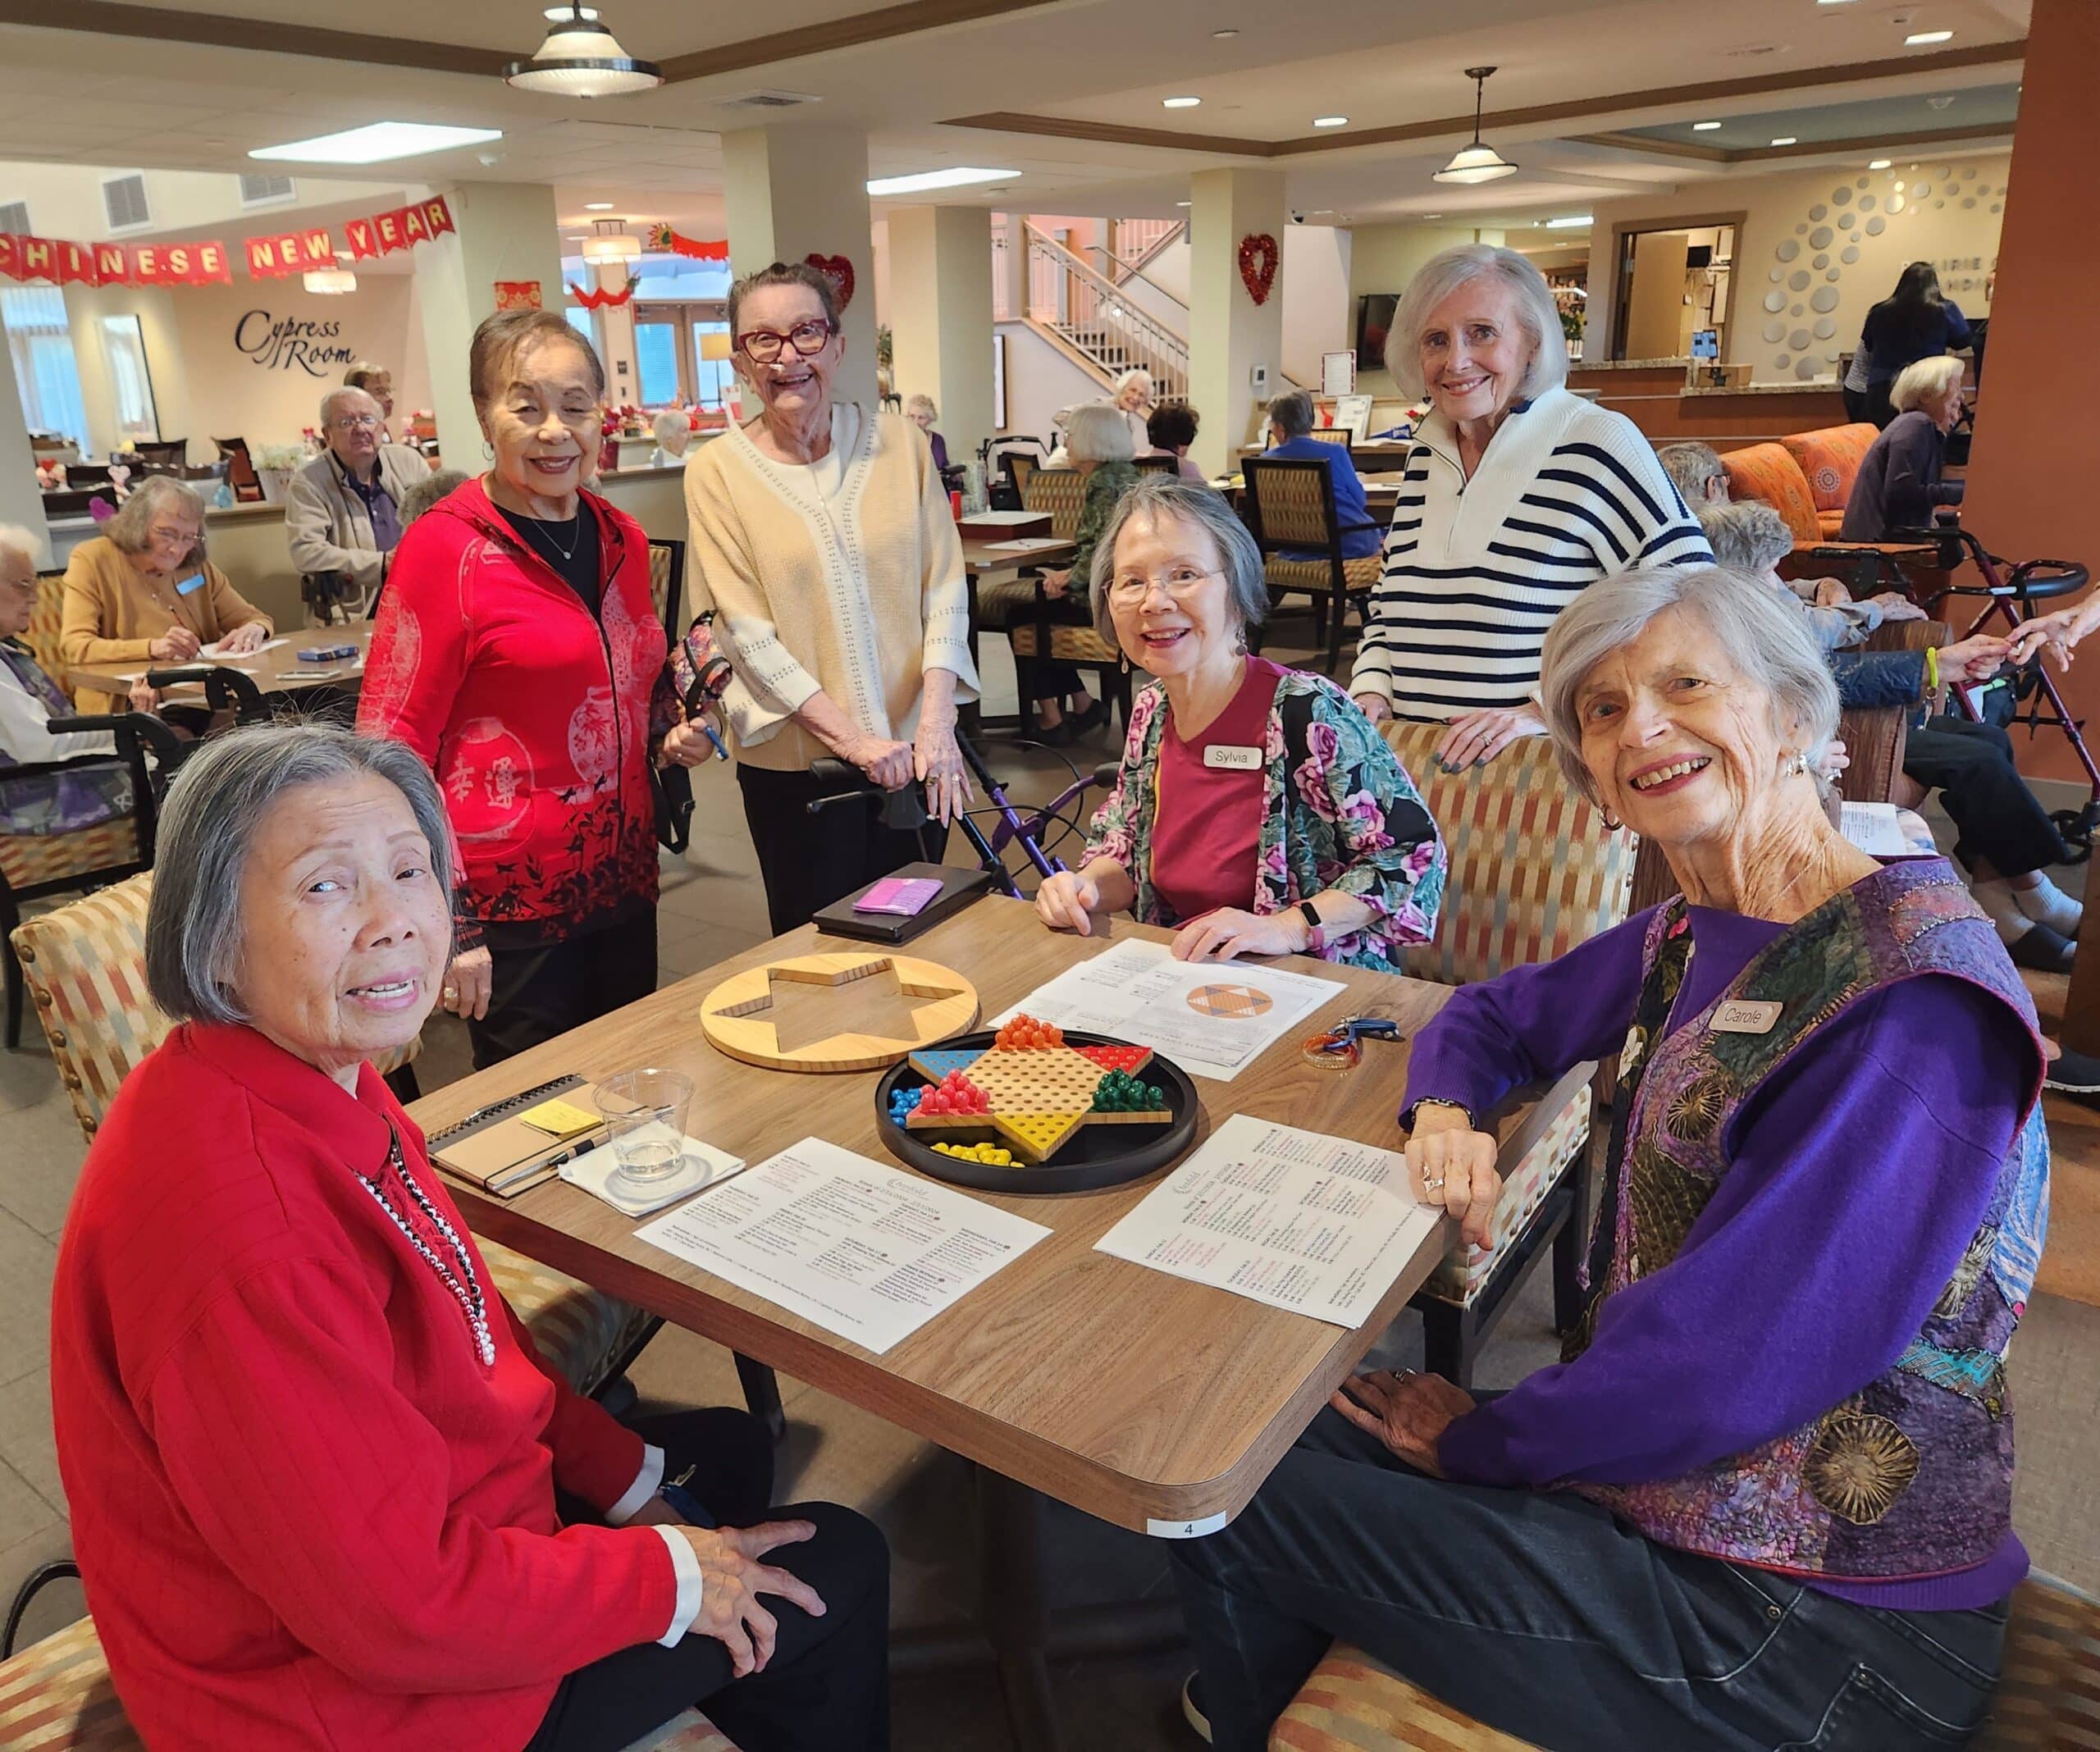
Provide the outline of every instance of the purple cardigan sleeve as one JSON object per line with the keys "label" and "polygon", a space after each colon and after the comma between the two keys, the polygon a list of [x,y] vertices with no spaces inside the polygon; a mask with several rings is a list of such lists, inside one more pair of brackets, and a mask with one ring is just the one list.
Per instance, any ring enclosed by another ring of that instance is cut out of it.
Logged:
{"label": "purple cardigan sleeve", "polygon": [[1669,1477],[1745,1450],[1817,1417],[1886,1371],[1916,1335],[1986,1211],[2038,1067],[2034,1047],[2002,1002],[1961,980],[1927,975],[1860,999],[1768,1080],[1736,1121],[1733,1166],[1670,1265],[1612,1296],[1600,1316],[1594,1343],[1575,1362],[1549,1367],[1447,1427],[1439,1455],[1453,1478],[1488,1485],[1536,1486],[1564,1481],[1626,1484]]}
{"label": "purple cardigan sleeve", "polygon": [[1618,1052],[1632,1020],[1641,985],[1642,947],[1652,909],[1585,942],[1554,960],[1515,967],[1491,981],[1460,988],[1414,1039],[1402,1111],[1430,1097],[1459,1102],[1481,1116],[1511,1090],[1559,1074],[1577,1063]]}

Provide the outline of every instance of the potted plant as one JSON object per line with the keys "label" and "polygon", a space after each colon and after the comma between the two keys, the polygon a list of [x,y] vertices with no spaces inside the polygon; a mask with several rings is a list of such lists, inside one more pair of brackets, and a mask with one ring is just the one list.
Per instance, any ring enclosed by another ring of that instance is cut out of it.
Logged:
{"label": "potted plant", "polygon": [[306,453],[301,445],[289,444],[262,445],[255,456],[255,469],[266,504],[282,504],[292,477],[308,460]]}

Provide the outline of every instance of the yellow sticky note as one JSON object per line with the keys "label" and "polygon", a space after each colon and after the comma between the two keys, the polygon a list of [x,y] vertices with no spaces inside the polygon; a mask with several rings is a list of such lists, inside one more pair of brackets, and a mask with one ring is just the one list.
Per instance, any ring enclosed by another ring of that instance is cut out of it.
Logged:
{"label": "yellow sticky note", "polygon": [[519,1116],[524,1122],[559,1139],[565,1139],[596,1128],[601,1122],[598,1116],[559,1098],[548,1100],[525,1111]]}

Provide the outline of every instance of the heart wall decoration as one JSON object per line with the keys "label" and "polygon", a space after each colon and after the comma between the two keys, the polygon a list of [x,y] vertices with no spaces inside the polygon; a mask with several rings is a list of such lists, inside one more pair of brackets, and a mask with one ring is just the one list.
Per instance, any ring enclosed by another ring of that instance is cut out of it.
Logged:
{"label": "heart wall decoration", "polygon": [[1243,238],[1238,247],[1238,265],[1240,276],[1252,300],[1258,307],[1266,303],[1271,292],[1280,263],[1280,249],[1275,237],[1268,234],[1251,234]]}
{"label": "heart wall decoration", "polygon": [[842,255],[825,255],[812,252],[806,257],[806,263],[822,273],[831,284],[842,311],[851,304],[856,289],[856,273],[851,260]]}

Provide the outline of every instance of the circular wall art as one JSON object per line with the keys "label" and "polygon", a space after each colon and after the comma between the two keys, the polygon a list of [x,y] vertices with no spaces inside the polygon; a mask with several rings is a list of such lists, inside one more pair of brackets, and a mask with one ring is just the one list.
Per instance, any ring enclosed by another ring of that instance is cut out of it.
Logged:
{"label": "circular wall art", "polygon": [[1801,252],[1801,245],[1796,239],[1783,239],[1775,247],[1775,258],[1783,262],[1790,262],[1797,258]]}
{"label": "circular wall art", "polygon": [[1782,353],[1776,356],[1774,362],[1776,368],[1784,372],[1792,363],[1791,355]]}
{"label": "circular wall art", "polygon": [[1813,249],[1822,250],[1828,248],[1833,239],[1834,233],[1831,227],[1825,226],[1819,227],[1810,234],[1809,240],[1810,247]]}
{"label": "circular wall art", "polygon": [[1830,265],[1830,256],[1826,253],[1815,255],[1811,264],[1812,267],[1818,271],[1828,269]]}
{"label": "circular wall art", "polygon": [[1775,284],[1783,283],[1785,276],[1783,269],[1775,267],[1769,271],[1769,280]]}
{"label": "circular wall art", "polygon": [[1836,308],[1839,301],[1839,294],[1834,286],[1826,285],[1817,289],[1811,295],[1810,302],[1811,308],[1818,313],[1828,313]]}
{"label": "circular wall art", "polygon": [[1820,203],[1810,208],[1808,217],[1811,222],[1819,222],[1826,217],[1828,208]]}
{"label": "circular wall art", "polygon": [[1842,206],[1847,204],[1851,202],[1853,192],[1850,185],[1842,185],[1832,191],[1831,200],[1834,205]]}
{"label": "circular wall art", "polygon": [[1812,381],[1818,374],[1818,365],[1816,361],[1805,357],[1797,361],[1795,368],[1795,373],[1797,379],[1802,381]]}
{"label": "circular wall art", "polygon": [[1814,326],[1813,331],[1815,337],[1820,340],[1828,340],[1834,335],[1836,328],[1835,319],[1827,316],[1818,318]]}
{"label": "circular wall art", "polygon": [[1964,180],[1974,179],[1978,174],[1976,167],[1972,165],[1963,168],[1961,174]]}
{"label": "circular wall art", "polygon": [[1881,216],[1876,215],[1866,222],[1865,230],[1869,236],[1879,236],[1885,230],[1886,221]]}
{"label": "circular wall art", "polygon": [[1858,189],[1864,190],[1869,188],[1870,179],[1865,176],[1856,178],[1855,185]]}
{"label": "circular wall art", "polygon": [[1876,204],[1874,197],[1870,194],[1861,195],[1859,205],[1861,211],[1870,211]]}
{"label": "circular wall art", "polygon": [[1806,313],[1806,304],[1796,303],[1791,306],[1790,313],[1792,317],[1798,318]]}
{"label": "circular wall art", "polygon": [[1945,199],[1935,199],[1933,204],[1935,210],[1940,210],[1944,208],[1946,205]]}
{"label": "circular wall art", "polygon": [[1797,328],[1788,336],[1787,344],[1790,348],[1796,352],[1805,350],[1809,346],[1811,336],[1806,328]]}
{"label": "circular wall art", "polygon": [[1811,276],[1809,270],[1802,269],[1795,271],[1789,277],[1788,285],[1792,290],[1797,292],[1806,290],[1810,282]]}
{"label": "circular wall art", "polygon": [[1838,281],[1841,276],[1841,270],[1834,267],[1827,271],[1825,276],[1826,281],[1833,283]]}
{"label": "circular wall art", "polygon": [[1783,322],[1776,319],[1769,322],[1764,326],[1763,338],[1767,344],[1778,344],[1783,340],[1787,331]]}
{"label": "circular wall art", "polygon": [[1767,311],[1776,314],[1784,309],[1787,301],[1783,293],[1774,291],[1767,294],[1764,301],[1764,307]]}
{"label": "circular wall art", "polygon": [[1977,204],[1976,198],[1973,196],[1966,196],[1962,198],[1961,206],[1965,209],[1974,208]]}
{"label": "circular wall art", "polygon": [[1888,211],[1891,213],[1899,212],[1904,210],[1906,203],[1904,197],[1898,195],[1892,195],[1888,203]]}
{"label": "circular wall art", "polygon": [[1999,213],[2002,210],[2002,203],[1994,200],[1989,204],[1988,211],[1993,213]]}
{"label": "circular wall art", "polygon": [[1951,166],[1942,165],[1938,167],[1937,173],[1941,180],[1947,180],[1952,174]]}

